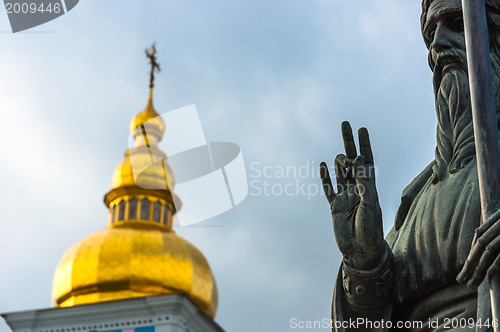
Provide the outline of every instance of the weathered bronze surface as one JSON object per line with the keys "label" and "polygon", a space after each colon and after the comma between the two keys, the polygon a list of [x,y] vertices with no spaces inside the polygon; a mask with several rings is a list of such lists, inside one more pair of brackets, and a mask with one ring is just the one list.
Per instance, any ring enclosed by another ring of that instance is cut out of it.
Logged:
{"label": "weathered bronze surface", "polygon": [[[481,207],[468,71],[461,0],[424,0],[422,6],[421,27],[425,42],[429,50],[429,64],[432,69],[438,126],[435,159],[404,189],[394,226],[385,239],[383,237],[382,216],[375,184],[374,164],[368,132],[364,127],[359,130],[359,155],[350,125],[346,121],[341,125],[346,153],[336,156],[335,163],[337,190],[333,188],[326,164],[322,163],[320,171],[325,193],[331,207],[336,242],[344,258],[336,283],[332,307],[332,317],[336,322],[334,330],[345,331],[386,331],[390,330],[429,331],[487,331],[500,323],[482,315],[482,321],[477,320],[478,286],[486,277],[498,274],[500,263],[500,211],[493,212],[480,227]],[[497,116],[500,108],[500,0],[486,0],[487,21],[490,35],[491,62]]]}

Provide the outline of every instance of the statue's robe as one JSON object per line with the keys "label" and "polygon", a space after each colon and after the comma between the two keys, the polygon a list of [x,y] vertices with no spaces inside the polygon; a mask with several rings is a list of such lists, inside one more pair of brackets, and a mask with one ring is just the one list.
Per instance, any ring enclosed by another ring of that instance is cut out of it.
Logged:
{"label": "statue's robe", "polygon": [[[480,202],[476,161],[473,157],[455,173],[444,172],[444,176],[434,184],[432,167],[437,163],[431,163],[403,192],[401,204],[396,216],[396,222],[386,239],[393,253],[394,282],[390,301],[374,312],[356,312],[348,302],[343,288],[341,273],[337,279],[332,306],[332,319],[339,321],[348,321],[363,317],[372,321],[391,320],[394,327],[397,321],[421,321],[424,328],[408,329],[412,331],[474,331],[468,327],[464,329],[445,329],[446,318],[476,318],[477,292],[457,283],[456,279],[469,253],[474,233],[480,222]],[[351,330],[342,328],[338,331],[347,331]],[[381,329],[367,329],[371,331],[378,331]]]}

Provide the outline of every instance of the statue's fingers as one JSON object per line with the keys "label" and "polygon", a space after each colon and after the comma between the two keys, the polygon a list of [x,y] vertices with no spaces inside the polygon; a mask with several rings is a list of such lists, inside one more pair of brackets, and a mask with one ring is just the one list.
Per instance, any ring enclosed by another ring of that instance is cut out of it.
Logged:
{"label": "statue's fingers", "polygon": [[365,160],[366,160],[365,156],[361,155],[359,155],[351,162],[354,167],[355,165],[356,169],[357,169],[361,167],[365,166]]}
{"label": "statue's fingers", "polygon": [[353,159],[357,156],[357,153],[353,134],[352,129],[349,122],[348,121],[344,121],[341,125],[341,130],[343,138],[346,154],[348,158]]}
{"label": "statue's fingers", "polygon": [[458,283],[463,284],[467,282],[470,278],[474,272],[481,256],[484,250],[485,246],[480,247],[476,240],[476,244],[472,247],[470,252],[466,260],[462,269],[458,275],[456,279]]}
{"label": "statue's fingers", "polygon": [[488,219],[488,220],[493,219],[491,220],[496,220],[500,219],[500,208],[495,208],[497,209],[493,210],[491,215]]}
{"label": "statue's fingers", "polygon": [[363,185],[367,182],[369,181],[369,176],[367,170],[367,166],[365,163],[365,157],[362,155],[360,155],[356,157],[352,163],[353,165],[353,175],[357,185]]}
{"label": "statue's fingers", "polygon": [[354,175],[357,187],[357,193],[361,200],[365,205],[376,206],[377,196],[374,179],[370,174],[371,170],[369,165],[366,164],[364,155],[360,155],[353,160],[354,168]]}
{"label": "statue's fingers", "polygon": [[498,255],[491,267],[487,270],[489,271],[487,272],[489,277],[493,276],[499,273],[500,271],[500,255]]}
{"label": "statue's fingers", "polygon": [[478,233],[478,229],[476,227],[476,232],[474,236],[472,242],[471,247],[472,249],[475,245],[477,241],[478,236],[479,238],[477,231]]}
{"label": "statue's fingers", "polygon": [[[480,230],[476,233],[477,237],[475,240],[474,246],[478,246],[484,250],[486,246],[496,238],[500,233],[500,222],[496,222],[496,219],[489,218],[485,223],[479,227]],[[485,225],[484,229],[483,225]]]}
{"label": "statue's fingers", "polygon": [[492,265],[495,260],[499,255],[500,243],[500,236],[495,238],[492,242],[487,245],[480,258],[476,268],[467,284],[469,287],[474,289],[478,287],[485,277],[488,270]]}
{"label": "statue's fingers", "polygon": [[334,171],[336,176],[337,190],[339,194],[344,191],[347,187],[347,182],[346,175],[347,169],[341,166],[337,161],[338,160],[334,160]]}
{"label": "statue's fingers", "polygon": [[325,194],[330,204],[332,213],[335,238],[340,249],[344,254],[348,254],[349,249],[351,245],[350,242],[351,235],[349,230],[351,227],[348,221],[349,220],[345,205],[339,197],[335,194],[326,162],[322,162],[320,165],[320,176]]}
{"label": "statue's fingers", "polygon": [[494,218],[497,214],[498,211],[495,213],[484,222],[478,227],[476,228],[475,233],[476,240],[481,236],[495,223],[498,218]]}
{"label": "statue's fingers", "polygon": [[353,165],[352,160],[343,154],[340,154],[335,157],[334,164],[337,182],[338,190],[339,193],[342,192],[348,188],[350,184],[354,184],[353,171]]}
{"label": "statue's fingers", "polygon": [[320,175],[324,192],[327,199],[330,205],[333,203],[335,194],[334,190],[329,173],[327,164],[323,161],[320,165]]}
{"label": "statue's fingers", "polygon": [[478,228],[479,231],[480,229],[481,235],[484,233],[494,224],[500,219],[500,209],[498,209],[493,211],[492,211],[491,215],[487,218],[486,217],[486,221],[481,224]]}
{"label": "statue's fingers", "polygon": [[500,208],[495,208],[495,210],[494,208],[492,212],[491,210],[491,214],[490,218],[493,218],[500,219]]}
{"label": "statue's fingers", "polygon": [[457,281],[460,283],[464,283],[471,278],[477,267],[481,258],[487,247],[492,241],[496,237],[494,236],[490,235],[494,233],[488,233],[492,230],[495,231],[499,226],[500,228],[500,223],[494,225],[486,232],[476,238],[476,236],[470,252],[461,271],[457,277]]}
{"label": "statue's fingers", "polygon": [[344,154],[340,154],[336,156],[335,161],[337,163],[341,166],[345,168],[347,168],[353,166],[353,160],[345,155]]}
{"label": "statue's fingers", "polygon": [[[484,222],[478,227],[476,228],[474,236],[472,243],[472,246],[474,246],[479,238],[485,234],[500,218],[500,209],[494,211],[492,215]],[[499,232],[500,230],[498,228],[500,225],[496,227]]]}
{"label": "statue's fingers", "polygon": [[373,164],[373,155],[370,140],[368,130],[363,127],[358,130],[359,141],[360,145],[360,152],[365,158],[365,163],[369,164]]}

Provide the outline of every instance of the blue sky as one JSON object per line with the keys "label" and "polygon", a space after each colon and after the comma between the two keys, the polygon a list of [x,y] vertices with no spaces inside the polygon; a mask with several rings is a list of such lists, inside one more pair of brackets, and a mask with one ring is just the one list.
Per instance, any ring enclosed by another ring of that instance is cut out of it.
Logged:
{"label": "blue sky", "polygon": [[[212,268],[219,287],[219,308],[216,319],[227,331],[290,331],[290,319],[315,320],[329,317],[333,287],[341,258],[333,237],[329,207],[321,193],[317,167],[322,160],[330,163],[342,149],[340,122],[349,119],[355,129],[365,125],[370,131],[378,175],[377,181],[386,234],[390,230],[403,188],[433,159],[436,126],[431,77],[419,24],[421,2],[393,0],[328,1],[324,0],[230,1],[104,1],[82,0],[72,11],[58,19],[22,33],[11,34],[6,12],[0,9],[0,113],[0,227],[0,313],[49,307],[53,272],[61,256],[74,243],[107,225],[108,211],[101,199],[111,187],[111,175],[127,147],[129,119],[144,108],[147,98],[148,68],[143,50],[156,40],[162,70],[155,88],[155,108],[161,113],[195,103],[208,141],[230,141],[240,145],[250,180],[256,180],[246,200],[233,210],[199,224],[212,227],[176,228],[176,232],[203,250]],[[265,179],[273,186],[309,186],[311,198],[299,191],[293,195],[257,194]],[[253,176],[265,167],[274,171],[286,167],[309,169],[308,175],[264,178]],[[8,331],[6,324],[0,321],[0,331]]]}

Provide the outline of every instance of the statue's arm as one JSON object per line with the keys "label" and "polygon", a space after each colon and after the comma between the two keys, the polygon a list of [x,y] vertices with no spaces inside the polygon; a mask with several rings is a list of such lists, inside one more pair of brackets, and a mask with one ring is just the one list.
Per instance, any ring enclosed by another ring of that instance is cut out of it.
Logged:
{"label": "statue's arm", "polygon": [[341,273],[343,288],[346,298],[353,309],[360,312],[374,312],[384,307],[390,296],[390,287],[393,278],[392,261],[392,254],[388,246],[381,264],[380,264],[369,270],[360,270],[350,267],[344,261],[341,267]]}
{"label": "statue's arm", "polygon": [[383,263],[370,270],[361,270],[353,269],[343,262],[338,275],[332,303],[332,316],[335,326],[334,331],[386,331],[389,325],[381,323],[391,320],[393,301],[393,294],[392,290],[393,280],[393,265],[392,254],[388,248]]}
{"label": "statue's arm", "polygon": [[[363,327],[356,323],[356,328],[352,329],[351,320],[359,322],[363,319],[378,322],[387,317],[392,301],[391,285],[393,272],[392,263],[392,252],[383,237],[382,215],[375,184],[375,171],[368,131],[363,127],[359,131],[360,155],[357,154],[351,127],[347,121],[341,124],[346,154],[339,154],[335,160],[335,171],[337,182],[337,193],[333,188],[328,169],[324,162],[319,168],[325,194],[330,204],[331,208],[335,238],[338,246],[343,256],[343,261],[335,289],[335,295],[333,305],[333,318],[336,324],[347,324],[346,328],[341,327],[338,331],[363,330]],[[367,328],[368,332],[381,330]]]}

